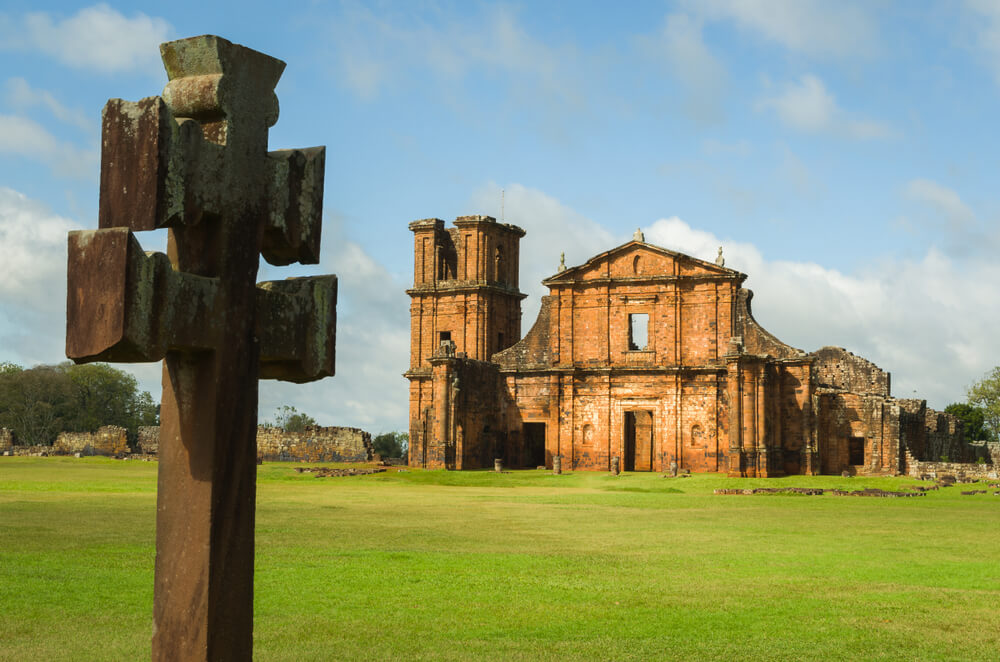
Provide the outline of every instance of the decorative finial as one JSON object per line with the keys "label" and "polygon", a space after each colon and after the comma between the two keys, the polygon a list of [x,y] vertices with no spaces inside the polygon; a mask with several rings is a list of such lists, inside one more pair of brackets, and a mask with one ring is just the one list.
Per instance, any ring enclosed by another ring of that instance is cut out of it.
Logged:
{"label": "decorative finial", "polygon": [[640,228],[637,228],[633,236],[633,241],[636,241],[640,242],[645,243],[644,235]]}
{"label": "decorative finial", "polygon": [[723,248],[720,246],[718,249],[718,253],[714,263],[722,268],[725,264],[725,260],[723,257]]}
{"label": "decorative finial", "polygon": [[562,272],[566,270],[567,268],[565,264],[565,253],[561,251],[560,258],[560,263],[558,268],[558,272]]}

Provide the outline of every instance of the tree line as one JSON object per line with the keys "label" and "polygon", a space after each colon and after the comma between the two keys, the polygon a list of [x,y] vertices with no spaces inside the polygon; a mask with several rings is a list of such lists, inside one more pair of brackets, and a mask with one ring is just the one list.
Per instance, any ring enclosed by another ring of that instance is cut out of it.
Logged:
{"label": "tree line", "polygon": [[139,391],[136,378],[131,374],[102,363],[79,365],[67,362],[56,365],[40,365],[26,369],[12,363],[0,362],[0,426],[12,430],[18,443],[24,445],[51,445],[60,432],[92,432],[102,425],[116,425],[127,429],[130,439],[134,441],[138,426],[158,425],[159,409],[147,391]]}
{"label": "tree line", "polygon": [[1000,441],[1000,367],[999,365],[967,389],[967,403],[954,403],[945,407],[945,412],[954,415],[962,421],[965,441]]}

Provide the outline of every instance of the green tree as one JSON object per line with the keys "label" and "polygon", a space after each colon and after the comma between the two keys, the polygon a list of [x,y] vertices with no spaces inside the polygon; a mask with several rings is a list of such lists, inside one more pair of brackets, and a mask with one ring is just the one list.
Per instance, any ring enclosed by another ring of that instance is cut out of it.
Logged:
{"label": "green tree", "polygon": [[989,434],[985,427],[985,414],[982,408],[966,403],[954,403],[947,406],[944,411],[957,417],[963,424],[963,433],[966,441],[978,441],[988,439]]}
{"label": "green tree", "polygon": [[130,434],[135,434],[139,426],[156,424],[157,420],[157,410],[148,392],[139,392],[137,379],[131,374],[103,363],[77,365],[67,362],[59,366],[73,384],[77,403],[76,416],[67,422],[68,428],[78,431],[92,431],[103,425],[116,425],[126,428]]}
{"label": "green tree", "polygon": [[298,412],[294,406],[284,405],[276,409],[274,425],[283,429],[288,432],[303,432],[307,426],[315,426],[316,422],[314,418],[303,412]]}
{"label": "green tree", "polygon": [[1000,432],[1000,365],[988,373],[982,379],[970,386],[967,392],[969,404],[978,407],[983,411],[984,425],[988,440],[997,440]]}
{"label": "green tree", "polygon": [[384,458],[400,458],[405,457],[408,449],[408,434],[403,432],[386,432],[376,436],[373,441],[373,449],[374,453],[380,455]]}
{"label": "green tree", "polygon": [[19,442],[26,445],[51,444],[60,431],[65,429],[66,421],[72,418],[75,407],[73,385],[66,375],[54,366],[37,366],[28,370],[0,371],[0,426],[12,429]]}
{"label": "green tree", "polygon": [[158,410],[148,392],[139,392],[136,379],[131,374],[104,364],[74,365],[68,362],[55,366],[42,365],[26,370],[8,363],[0,364],[0,426],[11,428],[20,442],[26,444],[51,444],[61,431],[93,431],[103,425],[118,425],[127,429],[133,440],[139,426],[157,424]]}

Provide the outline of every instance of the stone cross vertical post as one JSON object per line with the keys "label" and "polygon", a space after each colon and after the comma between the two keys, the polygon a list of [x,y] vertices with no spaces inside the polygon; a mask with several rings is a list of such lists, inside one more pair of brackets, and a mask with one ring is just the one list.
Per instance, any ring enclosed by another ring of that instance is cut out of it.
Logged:
{"label": "stone cross vertical post", "polygon": [[[99,230],[69,233],[67,356],[75,361],[163,362],[152,655],[154,660],[251,660],[258,378],[305,382],[334,374],[336,276],[325,276],[256,283],[260,255],[273,264],[318,263],[325,148],[267,152],[268,130],[278,119],[278,105],[274,90],[285,63],[213,35],[166,43],[159,47],[169,80],[162,95],[133,103],[112,98],[104,108]],[[169,227],[168,254],[143,252],[133,232]]]}

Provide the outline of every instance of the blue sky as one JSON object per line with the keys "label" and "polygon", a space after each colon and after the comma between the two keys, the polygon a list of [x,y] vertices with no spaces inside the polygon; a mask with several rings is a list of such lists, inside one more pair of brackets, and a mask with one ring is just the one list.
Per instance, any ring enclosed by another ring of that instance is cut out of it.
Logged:
{"label": "blue sky", "polygon": [[[238,10],[215,3],[50,3],[5,2],[0,9],[0,301],[0,359],[29,365],[63,360],[66,231],[97,226],[100,109],[111,96],[133,100],[159,94],[166,81],[156,46],[162,41],[211,32],[282,59],[289,64],[277,89],[282,113],[270,136],[272,149],[327,145],[323,263],[315,268],[263,268],[261,279],[332,271],[340,277],[337,377],[307,386],[261,383],[261,413],[266,419],[279,404],[292,404],[326,424],[355,425],[374,431],[405,428],[409,301],[403,291],[412,282],[411,219],[487,213],[504,219],[523,226],[521,288],[528,293],[521,332],[535,320],[542,278],[554,272],[561,251],[571,265],[627,240],[641,226],[648,241],[710,260],[722,244],[728,265],[748,273],[756,319],[778,337],[809,352],[824,345],[841,345],[891,371],[897,397],[925,397],[934,408],[964,399],[964,388],[996,364],[997,299],[1000,132],[995,129],[1000,89],[1000,2],[838,2],[767,0],[634,2],[613,10],[605,3],[348,2],[241,3]],[[159,395],[158,367],[132,366],[144,387]],[[163,233],[139,237],[147,251],[163,247]]]}

